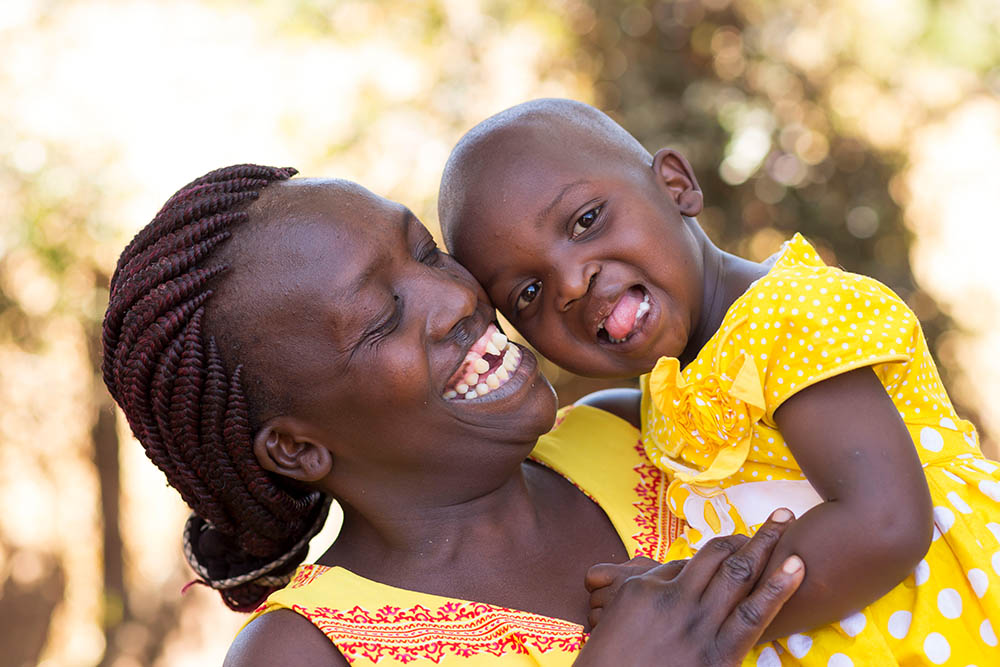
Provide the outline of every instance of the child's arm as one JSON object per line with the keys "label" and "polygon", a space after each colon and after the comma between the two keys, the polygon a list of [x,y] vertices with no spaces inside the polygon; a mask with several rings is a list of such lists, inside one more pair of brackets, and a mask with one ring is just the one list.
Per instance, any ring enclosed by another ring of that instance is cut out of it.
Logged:
{"label": "child's arm", "polygon": [[575,405],[587,405],[605,410],[625,420],[637,428],[641,428],[640,413],[641,391],[635,388],[612,388],[598,391],[588,394],[576,401]]}
{"label": "child's arm", "polygon": [[807,573],[803,584],[770,625],[763,637],[764,641],[838,620],[876,600],[905,578],[927,551],[932,537],[932,504],[921,464],[910,436],[889,396],[871,368],[860,368],[817,383],[791,396],[773,414],[778,427],[804,474],[825,502],[809,510],[784,533],[770,560],[767,573],[773,572],[789,555],[798,554],[805,560]]}

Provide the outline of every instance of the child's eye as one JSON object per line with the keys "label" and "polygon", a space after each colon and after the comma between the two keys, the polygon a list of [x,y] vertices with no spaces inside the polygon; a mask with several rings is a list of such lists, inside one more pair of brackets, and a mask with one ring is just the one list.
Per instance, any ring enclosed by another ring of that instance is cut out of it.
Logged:
{"label": "child's eye", "polygon": [[515,305],[515,311],[519,311],[528,306],[538,295],[541,289],[541,282],[536,281],[523,289],[519,295]]}
{"label": "child's eye", "polygon": [[579,217],[574,226],[571,233],[571,238],[575,239],[585,232],[589,228],[592,226],[597,219],[602,209],[602,206],[598,206],[589,210]]}

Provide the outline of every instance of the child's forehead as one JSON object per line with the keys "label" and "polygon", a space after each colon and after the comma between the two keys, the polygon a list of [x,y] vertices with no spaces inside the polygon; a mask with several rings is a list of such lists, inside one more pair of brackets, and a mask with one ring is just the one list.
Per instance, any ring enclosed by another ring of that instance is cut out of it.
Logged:
{"label": "child's forehead", "polygon": [[487,188],[495,192],[495,186],[527,186],[534,190],[542,187],[561,188],[570,182],[620,174],[634,166],[609,144],[598,137],[574,127],[547,126],[539,123],[529,127],[512,127],[511,131],[497,137],[497,142],[489,148],[488,158],[481,161],[475,180],[479,188]]}
{"label": "child's forehead", "polygon": [[494,134],[495,140],[490,149],[526,157],[552,155],[581,154],[613,154],[616,147],[607,135],[594,126],[577,122],[572,122],[562,117],[550,116],[519,119]]}
{"label": "child's forehead", "polygon": [[486,210],[503,209],[509,218],[513,213],[538,214],[567,185],[583,180],[594,182],[616,179],[634,180],[651,165],[651,157],[638,141],[611,119],[591,107],[567,100],[543,100],[515,107],[490,118],[471,130],[458,144],[449,159],[442,181],[439,209],[446,242],[453,252],[461,245],[459,237],[473,220],[478,228],[485,224]]}
{"label": "child's forehead", "polygon": [[[465,196],[466,209],[462,224],[454,225],[449,236],[449,248],[488,289],[504,275],[518,273],[517,262],[512,260],[525,251],[520,242],[534,247],[535,242],[527,239],[541,239],[553,221],[567,219],[598,197],[605,197],[623,182],[636,180],[645,167],[633,160],[629,161],[608,151],[593,141],[572,143],[545,133],[537,137],[522,135],[522,143],[512,143],[513,149],[490,160],[486,169],[480,169]],[[501,260],[495,265],[489,258]],[[497,243],[500,234],[505,241]]]}

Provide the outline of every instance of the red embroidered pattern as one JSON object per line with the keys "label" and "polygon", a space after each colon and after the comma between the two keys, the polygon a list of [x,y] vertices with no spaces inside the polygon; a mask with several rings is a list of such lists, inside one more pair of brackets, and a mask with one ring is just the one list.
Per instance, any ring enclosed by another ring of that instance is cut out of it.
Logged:
{"label": "red embroidered pattern", "polygon": [[316,565],[302,565],[296,571],[291,581],[287,584],[287,588],[292,589],[301,588],[307,586],[317,579],[320,575],[329,570],[328,567]]}
{"label": "red embroidered pattern", "polygon": [[[313,564],[306,564],[298,567],[295,572],[292,579],[286,584],[285,588],[290,589],[295,589],[304,587],[310,584],[314,581],[322,574],[331,568]],[[269,606],[269,601],[265,600],[252,612],[256,614],[267,611]]]}
{"label": "red embroidered pattern", "polygon": [[295,605],[293,609],[307,618],[331,639],[349,663],[361,658],[376,662],[387,657],[404,664],[424,658],[438,664],[447,655],[463,657],[485,652],[499,657],[505,653],[527,654],[534,650],[542,653],[555,649],[567,652],[579,651],[585,641],[582,626],[566,621],[482,603],[467,603],[452,601],[433,611],[418,605],[408,609],[386,606],[372,612],[356,606],[347,611],[320,607],[310,608]]}
{"label": "red embroidered pattern", "polygon": [[634,490],[639,499],[632,504],[638,509],[635,520],[640,531],[632,536],[637,542],[636,555],[642,555],[662,562],[671,543],[680,536],[684,529],[684,523],[668,509],[666,495],[668,484],[662,471],[651,464],[646,457],[645,450],[640,440],[635,447],[643,461],[633,468],[639,476],[639,481]]}

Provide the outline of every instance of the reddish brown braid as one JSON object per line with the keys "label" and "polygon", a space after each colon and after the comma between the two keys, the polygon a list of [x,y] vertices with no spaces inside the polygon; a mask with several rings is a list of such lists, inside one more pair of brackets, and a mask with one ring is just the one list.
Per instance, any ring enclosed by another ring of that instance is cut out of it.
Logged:
{"label": "reddish brown braid", "polygon": [[296,170],[252,165],[238,165],[216,170],[188,184],[169,199],[156,216],[124,249],[110,284],[110,297],[103,328],[103,378],[146,452],[197,516],[188,525],[184,547],[194,567],[233,609],[250,610],[286,579],[305,555],[309,533],[315,534],[325,517],[328,502],[318,493],[290,485],[262,469],[253,453],[248,405],[241,384],[242,364],[227,374],[214,337],[204,340],[202,328],[206,300],[213,294],[208,286],[229,267],[208,262],[215,247],[230,237],[235,227],[249,219],[245,208],[270,183],[290,178]]}

